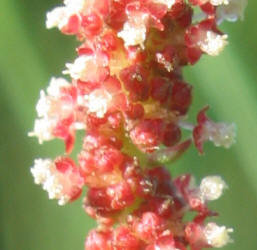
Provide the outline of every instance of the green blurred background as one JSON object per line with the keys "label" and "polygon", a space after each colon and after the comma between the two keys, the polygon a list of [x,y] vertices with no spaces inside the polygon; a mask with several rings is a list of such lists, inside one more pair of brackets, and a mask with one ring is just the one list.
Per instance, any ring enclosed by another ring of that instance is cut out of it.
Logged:
{"label": "green blurred background", "polygon": [[[39,96],[39,90],[46,87],[51,76],[60,76],[65,62],[72,61],[75,57],[74,48],[76,44],[73,37],[62,36],[57,30],[45,30],[45,12],[59,3],[54,0],[21,0],[0,0],[0,29],[1,33],[0,44],[0,109],[1,113],[0,164],[0,250],[83,250],[83,242],[88,230],[94,226],[94,222],[84,213],[81,207],[81,200],[64,207],[59,207],[55,201],[49,201],[45,192],[38,186],[34,185],[29,169],[35,157],[53,157],[63,152],[63,145],[58,140],[39,146],[36,139],[27,137],[27,132],[33,128],[33,123],[36,116],[35,105]],[[257,167],[257,86],[256,82],[257,74],[257,2],[251,0],[247,9],[244,22],[230,23],[223,24],[223,30],[229,34],[230,44],[219,57],[203,57],[200,63],[195,67],[186,69],[186,78],[194,87],[194,103],[190,113],[190,119],[193,120],[198,110],[206,104],[211,106],[209,113],[215,120],[223,120],[236,123],[238,128],[237,144],[229,150],[214,147],[210,144],[206,145],[205,156],[199,157],[194,147],[182,158],[170,167],[174,176],[186,172],[191,172],[199,179],[205,175],[216,174],[222,175],[230,187],[221,199],[212,203],[211,207],[220,212],[218,223],[233,227],[235,231],[233,235],[234,243],[227,246],[223,250],[257,250]]]}

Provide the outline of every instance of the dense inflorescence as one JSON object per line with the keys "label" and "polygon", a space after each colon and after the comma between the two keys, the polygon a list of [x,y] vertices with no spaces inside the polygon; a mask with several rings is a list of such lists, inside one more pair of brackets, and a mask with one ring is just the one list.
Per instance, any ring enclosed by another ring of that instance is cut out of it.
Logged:
{"label": "dense inflorescence", "polygon": [[[224,20],[234,21],[243,16],[246,0],[65,0],[64,5],[56,8],[47,14],[46,28],[57,27],[62,33],[75,36],[82,44],[76,49],[78,56],[73,63],[67,63],[63,74],[71,75],[71,81],[61,78],[52,78],[46,92],[42,90],[36,108],[38,115],[33,132],[28,135],[38,137],[40,143],[57,138],[62,139],[66,147],[66,154],[53,160],[47,159],[37,159],[31,171],[37,184],[41,185],[49,194],[49,198],[58,200],[60,206],[79,198],[84,185],[89,189],[83,201],[84,211],[98,221],[98,227],[90,232],[85,242],[85,249],[90,250],[106,249],[127,250],[131,249],[162,250],[184,250],[189,246],[193,250],[211,247],[221,247],[231,241],[229,235],[232,230],[213,222],[205,223],[205,218],[218,215],[207,207],[208,202],[217,199],[221,196],[226,185],[219,176],[209,176],[204,178],[198,187],[194,182],[193,178],[189,173],[173,179],[163,165],[179,157],[193,142],[201,155],[204,142],[210,140],[217,146],[229,147],[234,141],[235,131],[234,124],[216,123],[206,116],[207,106],[199,112],[196,125],[187,122],[187,113],[192,101],[192,86],[183,79],[182,67],[195,64],[204,53],[213,56],[218,55],[227,43],[227,36],[217,26]],[[76,162],[69,155],[73,148],[77,129],[86,131],[83,144]],[[192,132],[192,137],[182,141],[182,133],[185,128]],[[185,221],[184,216],[190,212],[195,212],[192,221]]]}

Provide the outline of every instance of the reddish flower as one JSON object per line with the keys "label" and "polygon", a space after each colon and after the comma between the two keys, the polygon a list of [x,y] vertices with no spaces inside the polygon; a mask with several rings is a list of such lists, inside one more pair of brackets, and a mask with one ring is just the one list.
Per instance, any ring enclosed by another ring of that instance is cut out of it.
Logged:
{"label": "reddish flower", "polygon": [[[187,122],[187,115],[192,102],[193,95],[192,86],[183,79],[183,66],[195,64],[204,53],[215,57],[221,52],[227,43],[227,36],[218,29],[218,25],[224,20],[232,20],[242,17],[246,1],[204,0],[64,0],[64,4],[47,13],[46,28],[57,27],[62,33],[75,36],[82,44],[76,49],[78,56],[73,63],[67,63],[63,72],[73,79],[69,82],[62,78],[52,78],[46,92],[42,91],[36,108],[38,117],[35,122],[34,131],[28,135],[38,137],[40,143],[57,138],[64,140],[67,156],[57,157],[53,162],[49,159],[37,159],[31,171],[36,183],[41,185],[49,194],[50,199],[57,199],[59,204],[63,205],[76,199],[80,196],[83,187],[87,185],[88,191],[83,202],[84,211],[98,222],[99,228],[88,233],[85,245],[86,250],[155,250],[185,250],[188,246],[193,250],[200,250],[205,247],[221,247],[230,241],[229,233],[233,231],[213,222],[205,223],[205,218],[218,215],[208,208],[208,202],[220,198],[227,184],[218,176],[204,177],[199,186],[195,184],[191,175],[185,174],[173,179],[163,164],[175,160],[187,150],[193,141],[198,150],[202,155],[204,141],[211,140],[217,146],[229,147],[234,141],[234,125],[214,122],[206,116],[207,106],[198,113],[196,126]],[[72,152],[77,130],[85,130],[82,149],[78,156],[78,165],[67,155]],[[198,6],[203,15],[200,21],[195,20],[194,6]],[[184,128],[192,131],[192,137],[182,141]],[[185,215],[192,210],[196,214],[191,221],[185,221]]]}

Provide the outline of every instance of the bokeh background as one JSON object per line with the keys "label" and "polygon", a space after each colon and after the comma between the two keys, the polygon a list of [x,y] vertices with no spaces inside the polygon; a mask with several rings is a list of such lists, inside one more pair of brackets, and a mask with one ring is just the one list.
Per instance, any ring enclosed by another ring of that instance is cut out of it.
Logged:
{"label": "bokeh background", "polygon": [[[34,185],[29,169],[35,157],[54,157],[64,151],[62,142],[54,141],[39,146],[36,139],[27,137],[28,131],[32,129],[36,114],[35,105],[39,96],[39,90],[46,87],[51,76],[60,76],[65,62],[72,61],[75,57],[74,48],[77,44],[72,37],[63,36],[56,30],[46,30],[44,25],[45,21],[45,13],[59,3],[57,0],[0,0],[0,111],[1,115],[0,130],[0,250],[83,250],[83,242],[88,230],[94,226],[94,222],[81,210],[81,200],[64,207],[59,207],[55,201],[49,201],[45,192],[38,186]],[[206,104],[212,106],[208,114],[217,120],[223,120],[236,123],[238,132],[237,143],[229,150],[217,148],[210,144],[205,146],[206,156],[199,157],[195,149],[190,149],[185,156],[169,167],[174,177],[183,172],[193,173],[199,181],[204,175],[217,174],[222,175],[230,187],[221,199],[212,203],[211,207],[220,212],[220,217],[216,219],[217,222],[234,228],[234,243],[222,248],[226,250],[257,250],[257,142],[257,27],[257,1],[249,0],[244,22],[230,23],[223,24],[223,30],[229,34],[230,44],[219,57],[203,57],[199,64],[185,70],[186,78],[194,87],[194,102],[189,117],[193,121],[198,110]]]}

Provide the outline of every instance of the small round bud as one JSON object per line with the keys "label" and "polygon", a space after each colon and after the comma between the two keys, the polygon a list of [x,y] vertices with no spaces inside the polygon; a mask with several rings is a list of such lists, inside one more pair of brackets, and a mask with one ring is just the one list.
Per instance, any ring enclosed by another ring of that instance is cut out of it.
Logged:
{"label": "small round bud", "polygon": [[85,249],[88,250],[97,250],[101,249],[110,250],[112,249],[111,244],[112,232],[110,231],[103,232],[105,231],[103,231],[91,230],[86,240],[85,245]]}

